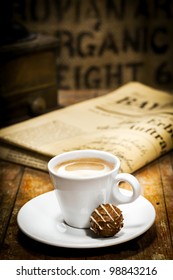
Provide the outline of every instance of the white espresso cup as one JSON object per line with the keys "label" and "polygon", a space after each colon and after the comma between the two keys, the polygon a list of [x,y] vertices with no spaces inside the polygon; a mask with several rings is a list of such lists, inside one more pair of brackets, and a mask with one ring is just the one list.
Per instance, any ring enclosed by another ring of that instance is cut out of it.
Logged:
{"label": "white espresso cup", "polygon": [[[74,151],[63,153],[54,157],[49,161],[48,166],[49,173],[54,186],[59,205],[65,222],[72,227],[81,228],[88,228],[91,214],[100,204],[107,203],[112,203],[115,205],[130,203],[137,199],[141,192],[141,188],[139,182],[133,175],[126,173],[119,173],[120,165],[120,160],[112,154],[107,152],[96,150],[74,150]],[[127,182],[131,185],[132,191],[129,195],[123,194],[118,184],[123,181]]]}

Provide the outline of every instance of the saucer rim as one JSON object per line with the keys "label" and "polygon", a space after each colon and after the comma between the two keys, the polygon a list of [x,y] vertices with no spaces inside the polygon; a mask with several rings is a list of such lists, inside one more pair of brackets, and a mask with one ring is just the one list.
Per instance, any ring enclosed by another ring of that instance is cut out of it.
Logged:
{"label": "saucer rim", "polygon": [[[156,212],[154,207],[151,202],[141,195],[133,202],[131,203],[135,203],[138,199],[139,202],[139,199],[146,203],[146,204],[149,210],[150,207],[150,213],[148,221],[145,226],[140,232],[139,230],[132,234],[127,238],[125,240],[121,240],[121,237],[118,241],[118,234],[112,238],[102,238],[94,236],[94,238],[92,239],[92,235],[90,240],[94,240],[96,242],[86,242],[85,238],[83,243],[78,243],[63,242],[63,240],[60,241],[62,242],[53,242],[43,237],[41,238],[35,235],[30,232],[29,233],[23,225],[22,227],[21,215],[24,210],[31,204],[37,200],[41,199],[46,196],[50,195],[52,197],[54,192],[55,195],[55,190],[53,190],[39,195],[33,198],[27,202],[22,206],[18,212],[17,217],[17,223],[19,228],[25,235],[34,240],[38,242],[56,247],[82,249],[99,248],[119,245],[134,239],[140,236],[144,233],[149,230],[149,229],[153,224],[155,220],[156,216]],[[90,229],[77,229],[67,225],[72,231],[77,230],[81,232],[84,231],[90,231]],[[126,204],[120,205],[123,207],[130,207],[131,202]],[[123,189],[122,188],[122,192],[126,193],[131,193],[130,191]],[[124,226],[119,233],[122,233],[125,227],[126,226]],[[58,213],[61,214],[60,208],[59,210],[57,206]],[[75,234],[71,234],[71,236],[75,236]]]}

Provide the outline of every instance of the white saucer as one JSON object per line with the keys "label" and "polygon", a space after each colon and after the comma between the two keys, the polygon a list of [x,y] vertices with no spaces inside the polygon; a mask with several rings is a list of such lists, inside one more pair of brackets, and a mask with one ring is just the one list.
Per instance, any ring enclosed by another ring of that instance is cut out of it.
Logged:
{"label": "white saucer", "polygon": [[115,245],[131,240],[142,234],[150,228],[155,219],[155,209],[149,201],[142,196],[141,196],[133,203],[121,205],[118,207],[123,211],[124,221],[124,226],[118,234],[113,237],[105,238],[100,238],[95,236],[90,229],[79,229],[73,228],[64,223],[60,209],[54,191],[50,191],[34,198],[25,204],[20,210],[17,217],[17,221],[20,228],[25,234],[34,239],[41,242],[51,245],[72,248],[90,248],[103,247]]}

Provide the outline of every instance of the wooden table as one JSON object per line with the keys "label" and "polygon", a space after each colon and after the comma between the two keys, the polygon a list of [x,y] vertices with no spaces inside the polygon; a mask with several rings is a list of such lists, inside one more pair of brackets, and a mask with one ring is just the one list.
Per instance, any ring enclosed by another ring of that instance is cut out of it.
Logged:
{"label": "wooden table", "polygon": [[140,236],[130,241],[119,245],[108,247],[92,249],[71,249],[51,246],[35,241],[28,237],[19,230],[16,220],[17,214],[20,208],[29,200],[38,195],[53,189],[48,173],[39,171],[16,164],[0,161],[0,179],[1,183],[0,192],[0,259],[12,260],[15,259],[62,259],[93,259],[142,260],[152,259],[157,260],[164,259],[168,260],[173,258],[173,152],[168,153],[139,171],[135,173],[143,188],[144,196],[154,205],[156,212],[156,220],[152,227],[146,232]]}

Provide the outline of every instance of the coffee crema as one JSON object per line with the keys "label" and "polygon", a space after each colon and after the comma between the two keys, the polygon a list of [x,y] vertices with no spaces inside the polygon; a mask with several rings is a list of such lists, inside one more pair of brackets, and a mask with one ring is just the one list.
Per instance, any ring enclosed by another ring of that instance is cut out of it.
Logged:
{"label": "coffee crema", "polygon": [[104,174],[114,169],[114,163],[109,162],[105,160],[98,158],[79,158],[75,159],[62,162],[56,165],[54,169],[57,174],[62,176],[80,178],[84,178],[96,176]]}

